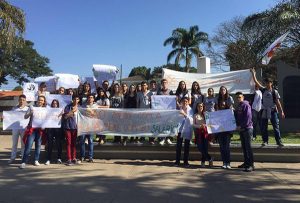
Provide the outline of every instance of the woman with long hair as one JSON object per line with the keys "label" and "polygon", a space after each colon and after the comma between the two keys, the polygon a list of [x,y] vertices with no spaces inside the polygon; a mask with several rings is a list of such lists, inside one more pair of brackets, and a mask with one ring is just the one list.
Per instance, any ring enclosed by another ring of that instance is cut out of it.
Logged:
{"label": "woman with long hair", "polygon": [[201,93],[201,89],[199,83],[195,81],[192,83],[191,94],[191,106],[194,112],[196,111],[196,107],[198,103],[203,103],[204,99],[204,95]]}
{"label": "woman with long hair", "polygon": [[188,98],[188,102],[189,106],[191,103],[191,96],[188,90],[187,90],[185,81],[180,81],[176,90],[175,96],[176,94],[176,99],[177,109],[180,109],[180,102],[182,98]]}
{"label": "woman with long hair", "polygon": [[[230,148],[231,132],[227,132],[222,132],[217,134],[220,147],[221,156],[222,158],[223,164],[222,168],[225,169],[231,169],[230,162]],[[234,103],[233,99],[229,94],[227,89],[225,86],[221,86],[219,90],[219,93],[217,103],[217,110],[232,109],[233,109],[233,105]]]}
{"label": "woman with long hair", "polygon": [[[57,162],[58,164],[62,164],[62,159],[61,161],[62,153],[62,143],[63,135],[62,128],[48,128],[47,130],[46,128],[47,140],[47,144],[48,148],[47,149],[47,160],[45,164],[45,165],[49,165],[51,162],[51,158],[53,146],[53,142],[55,141],[57,148]],[[51,103],[51,108],[59,108],[59,102],[57,99],[53,99]]]}
{"label": "woman with long hair", "polygon": [[[25,119],[30,118],[30,119],[29,123],[25,132],[25,138],[23,139],[26,139],[25,144],[24,155],[23,153],[22,162],[20,168],[20,169],[24,169],[26,166],[30,152],[33,142],[35,142],[35,150],[34,163],[35,167],[40,165],[39,160],[41,145],[42,140],[42,136],[44,136],[45,132],[43,129],[39,128],[34,128],[32,127],[33,115],[33,110],[34,112],[33,106],[30,106],[30,107],[24,116]],[[42,95],[38,96],[37,101],[35,107],[46,107],[47,104],[45,96]]]}

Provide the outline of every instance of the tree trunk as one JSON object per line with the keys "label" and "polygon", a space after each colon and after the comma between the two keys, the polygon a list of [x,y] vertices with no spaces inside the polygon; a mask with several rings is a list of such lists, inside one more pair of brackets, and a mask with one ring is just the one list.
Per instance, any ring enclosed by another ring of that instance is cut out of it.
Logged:
{"label": "tree trunk", "polygon": [[186,67],[185,68],[187,73],[189,73],[190,69],[189,64],[188,52],[188,48],[186,48]]}

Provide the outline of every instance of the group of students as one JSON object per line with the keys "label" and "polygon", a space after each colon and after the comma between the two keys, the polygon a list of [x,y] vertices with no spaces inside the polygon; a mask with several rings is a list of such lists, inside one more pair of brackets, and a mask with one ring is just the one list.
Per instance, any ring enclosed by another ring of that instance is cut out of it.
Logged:
{"label": "group of students", "polygon": [[[26,111],[25,118],[30,118],[28,126],[25,130],[13,130],[13,143],[11,157],[8,163],[12,163],[16,157],[18,137],[25,134],[22,145],[22,163],[20,168],[25,168],[33,142],[35,142],[35,148],[34,165],[40,165],[39,159],[42,137],[47,137],[47,160],[45,164],[49,165],[52,161],[51,157],[54,140],[57,145],[57,163],[62,163],[62,140],[66,139],[67,163],[68,166],[84,161],[93,162],[93,141],[94,135],[88,134],[79,136],[80,154],[80,158],[76,159],[77,121],[77,111],[79,107],[86,108],[134,108],[151,109],[151,95],[176,95],[176,107],[184,117],[180,126],[176,146],[176,167],[180,164],[182,145],[184,142],[184,155],[183,159],[185,167],[189,167],[189,150],[193,134],[195,135],[195,143],[202,155],[201,166],[205,168],[205,162],[208,161],[210,167],[213,166],[213,159],[208,152],[208,145],[212,138],[217,139],[220,146],[220,150],[223,163],[222,168],[226,169],[230,169],[230,146],[231,132],[223,132],[212,135],[208,135],[205,120],[205,111],[209,112],[227,109],[233,109],[235,113],[237,125],[237,130],[239,131],[244,155],[244,163],[238,167],[243,168],[250,173],[254,168],[251,141],[253,134],[256,136],[256,123],[260,125],[264,141],[263,145],[268,144],[268,131],[263,129],[270,118],[274,129],[276,141],[279,146],[283,146],[280,136],[278,114],[278,108],[282,113],[282,118],[284,115],[280,102],[278,92],[272,88],[272,83],[268,79],[266,89],[257,81],[254,69],[251,70],[257,87],[260,87],[264,94],[260,95],[257,88],[252,106],[246,100],[245,102],[243,93],[237,91],[236,96],[238,103],[234,109],[234,101],[225,86],[221,86],[217,97],[215,97],[214,88],[209,88],[205,97],[201,90],[200,85],[196,81],[192,83],[191,91],[188,90],[184,81],[180,81],[175,92],[168,88],[168,81],[162,78],[159,89],[155,81],[151,81],[149,90],[147,82],[143,82],[138,86],[132,84],[128,87],[126,83],[119,84],[115,83],[109,88],[109,81],[104,81],[95,94],[91,92],[91,86],[88,82],[81,85],[76,94],[73,89],[66,90],[62,87],[58,89],[58,94],[67,94],[72,95],[72,102],[65,107],[62,113],[62,127],[58,129],[44,129],[31,127],[33,112],[32,106],[28,107],[25,94],[19,97],[19,105],[13,109],[19,111]],[[46,95],[48,94],[45,83],[41,83],[39,87],[38,96],[35,106],[40,107],[46,107]],[[125,145],[129,138],[115,136],[113,141]],[[158,138],[159,144],[172,143],[171,138]],[[54,99],[51,103],[51,108],[59,108],[59,101]],[[146,138],[135,138],[131,137],[130,142],[136,142],[144,141]],[[100,144],[104,143],[105,139],[105,135],[97,135]],[[88,141],[88,156],[85,155],[85,144],[86,138]],[[149,137],[149,143],[154,145],[155,141],[154,137]],[[260,113],[255,114],[255,111]]]}

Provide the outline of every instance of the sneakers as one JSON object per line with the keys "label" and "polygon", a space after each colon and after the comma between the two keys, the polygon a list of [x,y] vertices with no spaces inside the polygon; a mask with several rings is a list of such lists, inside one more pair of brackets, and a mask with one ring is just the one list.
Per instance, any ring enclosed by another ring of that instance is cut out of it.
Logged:
{"label": "sneakers", "polygon": [[47,160],[45,164],[46,165],[50,165],[50,160]]}
{"label": "sneakers", "polygon": [[88,162],[91,163],[95,162],[94,161],[93,158],[89,158]]}
{"label": "sneakers", "polygon": [[126,146],[127,145],[127,141],[125,139],[122,143],[123,146]]}
{"label": "sneakers", "polygon": [[40,165],[39,161],[35,161],[34,164],[36,166],[40,166]]}
{"label": "sneakers", "polygon": [[150,145],[154,145],[155,144],[152,140],[150,143],[149,141]]}
{"label": "sneakers", "polygon": [[227,167],[226,163],[225,165],[224,163],[221,167],[222,169],[226,169]]}
{"label": "sneakers", "polygon": [[213,159],[212,157],[209,161],[209,167],[213,167]]}
{"label": "sneakers", "polygon": [[283,147],[284,145],[281,141],[278,143],[276,144],[280,147]]}
{"label": "sneakers", "polygon": [[66,166],[70,166],[74,165],[72,161],[70,160],[69,159],[66,163]]}
{"label": "sneakers", "polygon": [[18,167],[21,169],[25,169],[26,168],[26,164],[24,163],[23,163]]}
{"label": "sneakers", "polygon": [[78,164],[82,163],[84,159],[82,157],[81,160],[77,160],[77,159],[72,160],[73,165],[74,164]]}
{"label": "sneakers", "polygon": [[179,167],[180,163],[176,161],[174,164],[175,167]]}
{"label": "sneakers", "polygon": [[166,143],[170,145],[172,145],[173,144],[171,140],[168,138],[167,140],[166,138]]}
{"label": "sneakers", "polygon": [[57,159],[57,164],[62,164],[62,160],[61,159]]}
{"label": "sneakers", "polygon": [[226,167],[226,169],[231,169],[231,168],[230,164],[227,164]]}
{"label": "sneakers", "polygon": [[269,144],[267,142],[263,142],[262,145],[263,146],[267,146]]}
{"label": "sneakers", "polygon": [[99,143],[101,145],[105,144],[104,143],[104,140],[102,138]]}
{"label": "sneakers", "polygon": [[244,169],[244,172],[251,172],[255,169],[251,166],[247,167]]}
{"label": "sneakers", "polygon": [[205,168],[205,162],[203,161],[201,161],[201,168]]}
{"label": "sneakers", "polygon": [[165,140],[164,139],[160,141],[159,144],[159,145],[163,146],[165,144]]}
{"label": "sneakers", "polygon": [[190,168],[191,167],[189,163],[184,163],[184,167],[186,168]]}

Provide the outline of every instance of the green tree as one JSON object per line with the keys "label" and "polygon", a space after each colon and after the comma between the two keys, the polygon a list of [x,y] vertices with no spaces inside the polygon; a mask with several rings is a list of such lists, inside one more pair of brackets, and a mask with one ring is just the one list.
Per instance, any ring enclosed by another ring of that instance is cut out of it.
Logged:
{"label": "green tree", "polygon": [[4,49],[0,49],[0,65],[2,72],[0,79],[0,84],[7,84],[7,77],[9,76],[15,80],[20,84],[23,82],[28,82],[30,78],[35,78],[39,76],[46,75],[51,75],[52,71],[48,65],[49,59],[45,57],[40,55],[33,47],[34,43],[28,40],[27,39],[22,47],[17,47],[13,48],[12,52],[5,52]]}
{"label": "green tree", "polygon": [[207,43],[210,47],[210,44],[207,33],[199,31],[199,30],[198,26],[192,26],[187,30],[183,28],[177,28],[172,32],[172,36],[168,38],[164,41],[164,46],[171,45],[172,45],[173,50],[168,54],[167,61],[169,63],[171,59],[175,57],[175,64],[178,65],[181,60],[185,60],[185,71],[188,72],[190,71],[191,61],[193,56],[197,57],[198,56],[202,56],[204,55],[202,51],[200,49],[200,43]]}
{"label": "green tree", "polygon": [[15,45],[17,40],[18,42],[21,38],[21,36],[22,36],[25,31],[25,17],[24,12],[20,9],[14,6],[10,5],[7,1],[3,0],[0,0],[0,46],[2,49],[4,45],[8,49]]}
{"label": "green tree", "polygon": [[264,34],[264,39],[270,40],[265,43],[265,48],[277,38],[288,30],[291,32],[287,39],[285,44],[289,44],[289,48],[285,47],[285,49],[289,54],[283,54],[284,58],[282,57],[278,57],[282,60],[283,59],[286,61],[293,61],[294,66],[300,68],[300,0],[283,0],[270,9],[248,16],[245,20],[243,25],[243,29],[251,29],[258,26],[263,27],[265,31]]}
{"label": "green tree", "polygon": [[142,77],[146,80],[148,81],[149,80],[152,78],[151,72],[151,68],[148,68],[144,66],[140,66],[132,68],[131,73],[130,71],[129,77],[136,76],[137,76],[137,75]]}

